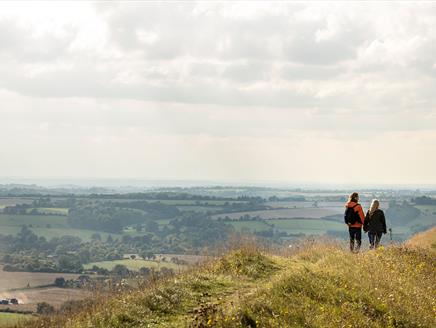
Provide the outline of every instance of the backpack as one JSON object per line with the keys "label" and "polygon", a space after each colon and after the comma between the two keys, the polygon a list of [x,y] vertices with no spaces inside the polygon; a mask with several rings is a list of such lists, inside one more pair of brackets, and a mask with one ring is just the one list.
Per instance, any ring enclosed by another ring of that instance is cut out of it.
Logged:
{"label": "backpack", "polygon": [[358,212],[357,212],[353,209],[359,204],[357,204],[352,207],[347,207],[344,214],[344,219],[345,223],[351,225],[357,223],[362,223]]}

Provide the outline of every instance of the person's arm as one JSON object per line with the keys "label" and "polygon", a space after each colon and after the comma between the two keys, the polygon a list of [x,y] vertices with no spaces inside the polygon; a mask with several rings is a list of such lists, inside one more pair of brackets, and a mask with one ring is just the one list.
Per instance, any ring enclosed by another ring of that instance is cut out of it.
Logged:
{"label": "person's arm", "polygon": [[383,228],[383,233],[385,234],[387,233],[387,229],[385,216],[383,211],[382,210],[381,221]]}
{"label": "person's arm", "polygon": [[369,211],[368,211],[365,217],[365,218],[363,226],[363,230],[366,232],[368,229],[369,215]]}
{"label": "person's arm", "polygon": [[364,224],[365,220],[365,214],[364,214],[362,206],[359,204],[357,207],[358,213],[361,220],[361,223]]}

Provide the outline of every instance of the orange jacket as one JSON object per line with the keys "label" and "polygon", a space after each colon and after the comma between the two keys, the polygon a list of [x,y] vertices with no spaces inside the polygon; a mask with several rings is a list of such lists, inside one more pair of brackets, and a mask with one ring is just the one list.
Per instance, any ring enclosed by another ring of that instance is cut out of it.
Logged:
{"label": "orange jacket", "polygon": [[357,222],[349,226],[352,227],[361,228],[363,225],[365,219],[365,215],[362,206],[359,204],[357,204],[357,207],[355,202],[347,202],[345,206],[346,207],[351,207],[355,206],[354,209],[355,212],[358,212],[360,218],[362,223],[359,223]]}

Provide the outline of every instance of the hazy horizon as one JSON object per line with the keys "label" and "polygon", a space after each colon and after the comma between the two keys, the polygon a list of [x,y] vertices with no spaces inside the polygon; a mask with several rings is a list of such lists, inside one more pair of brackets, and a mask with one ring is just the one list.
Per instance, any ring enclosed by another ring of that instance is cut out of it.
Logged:
{"label": "hazy horizon", "polygon": [[138,189],[163,188],[173,188],[212,187],[247,187],[297,189],[308,190],[312,189],[327,190],[369,190],[374,189],[397,190],[414,190],[418,189],[423,191],[427,190],[432,191],[436,190],[436,184],[367,184],[351,183],[347,184],[343,183],[321,183],[314,181],[293,182],[289,181],[259,180],[190,180],[179,179],[177,180],[165,179],[136,179],[132,178],[128,179],[116,178],[79,178],[75,179],[63,178],[4,178],[0,177],[0,185],[34,185],[39,187],[52,188],[66,187],[89,188],[125,188],[129,187]]}
{"label": "hazy horizon", "polygon": [[366,186],[436,186],[436,59],[436,3],[290,3],[244,2],[228,3],[186,2],[181,3],[127,2],[0,2],[0,150],[0,179],[99,179],[165,181],[212,181],[260,183]]}

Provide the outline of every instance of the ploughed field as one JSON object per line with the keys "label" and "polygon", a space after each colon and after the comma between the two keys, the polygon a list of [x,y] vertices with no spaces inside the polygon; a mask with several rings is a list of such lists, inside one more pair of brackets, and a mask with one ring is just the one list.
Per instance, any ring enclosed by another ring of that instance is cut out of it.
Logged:
{"label": "ploughed field", "polygon": [[79,300],[91,296],[90,292],[83,289],[64,288],[52,287],[45,287],[43,288],[35,288],[4,292],[0,292],[0,298],[4,299],[13,298],[18,299],[19,303],[18,305],[0,305],[0,312],[9,309],[19,312],[27,311],[36,312],[37,303],[45,302],[50,304],[57,308],[59,308],[64,302],[72,300]]}
{"label": "ploughed field", "polygon": [[39,286],[44,286],[53,284],[55,279],[58,277],[63,277],[67,280],[76,279],[80,275],[76,274],[56,273],[23,272],[11,272],[3,271],[3,267],[0,265],[0,293],[4,292],[8,290],[18,289],[22,289],[27,288],[28,284],[31,288]]}

